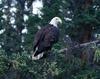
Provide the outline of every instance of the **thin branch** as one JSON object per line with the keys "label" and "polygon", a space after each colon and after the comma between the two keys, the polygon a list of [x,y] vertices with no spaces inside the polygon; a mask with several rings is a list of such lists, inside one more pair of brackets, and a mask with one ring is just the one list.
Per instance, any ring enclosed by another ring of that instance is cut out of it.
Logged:
{"label": "thin branch", "polygon": [[100,42],[100,40],[96,40],[94,41],[85,43],[79,44],[69,48],[64,48],[58,51],[61,52],[67,51],[71,49],[83,47],[87,46],[91,44],[95,44]]}

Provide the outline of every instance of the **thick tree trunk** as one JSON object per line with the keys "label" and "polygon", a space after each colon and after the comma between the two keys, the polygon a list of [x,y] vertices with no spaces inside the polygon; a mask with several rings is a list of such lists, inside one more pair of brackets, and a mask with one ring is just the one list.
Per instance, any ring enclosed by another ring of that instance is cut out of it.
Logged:
{"label": "thick tree trunk", "polygon": [[[80,57],[81,57],[82,63],[82,65],[87,64],[93,64],[94,54],[93,48],[92,50],[91,47],[86,47],[88,48],[83,49]],[[83,36],[79,39],[80,41],[80,43],[85,43],[90,41],[91,40],[92,32],[92,27],[87,25],[87,26],[84,27],[83,35],[80,36]]]}
{"label": "thick tree trunk", "polygon": [[89,30],[85,29],[83,34],[81,38],[78,40],[80,40],[80,44],[81,43],[89,42],[91,39],[92,34],[92,30]]}

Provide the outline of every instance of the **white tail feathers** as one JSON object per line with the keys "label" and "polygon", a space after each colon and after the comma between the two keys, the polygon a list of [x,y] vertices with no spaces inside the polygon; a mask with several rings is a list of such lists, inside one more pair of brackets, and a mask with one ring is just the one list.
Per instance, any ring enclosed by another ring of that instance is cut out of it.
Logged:
{"label": "white tail feathers", "polygon": [[44,53],[45,52],[40,53],[39,55],[35,56],[34,55],[38,49],[38,47],[36,47],[36,49],[32,55],[32,60],[38,60],[43,57]]}
{"label": "white tail feathers", "polygon": [[44,52],[41,53],[39,55],[35,56],[34,57],[34,53],[32,56],[32,60],[38,60],[43,57],[44,53]]}
{"label": "white tail feathers", "polygon": [[34,52],[34,55],[38,49],[38,48],[37,46]]}

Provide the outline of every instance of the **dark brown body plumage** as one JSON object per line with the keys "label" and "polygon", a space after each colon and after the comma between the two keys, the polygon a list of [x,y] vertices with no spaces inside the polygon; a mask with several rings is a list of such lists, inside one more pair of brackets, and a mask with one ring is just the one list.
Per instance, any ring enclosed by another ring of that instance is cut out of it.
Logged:
{"label": "dark brown body plumage", "polygon": [[[36,56],[41,53],[47,51],[51,49],[53,45],[54,44],[58,41],[59,37],[59,29],[58,28],[53,26],[53,25],[48,24],[46,27],[44,27],[37,32],[34,39],[34,49],[35,53],[34,56]],[[37,50],[35,49],[38,48]]]}

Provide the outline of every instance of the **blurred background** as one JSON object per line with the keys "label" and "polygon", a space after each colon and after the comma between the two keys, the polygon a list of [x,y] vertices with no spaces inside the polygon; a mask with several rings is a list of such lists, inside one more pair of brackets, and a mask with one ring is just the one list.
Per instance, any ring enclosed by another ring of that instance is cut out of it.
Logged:
{"label": "blurred background", "polygon": [[[0,79],[100,79],[100,0],[0,0]],[[63,24],[59,27],[60,31],[60,38],[58,43],[54,45],[51,51],[51,52],[47,58],[35,61],[31,60],[31,58],[29,58],[32,53],[33,47],[33,43],[34,37],[37,31],[49,23],[51,19],[56,16],[57,16],[61,18],[63,22]]]}

